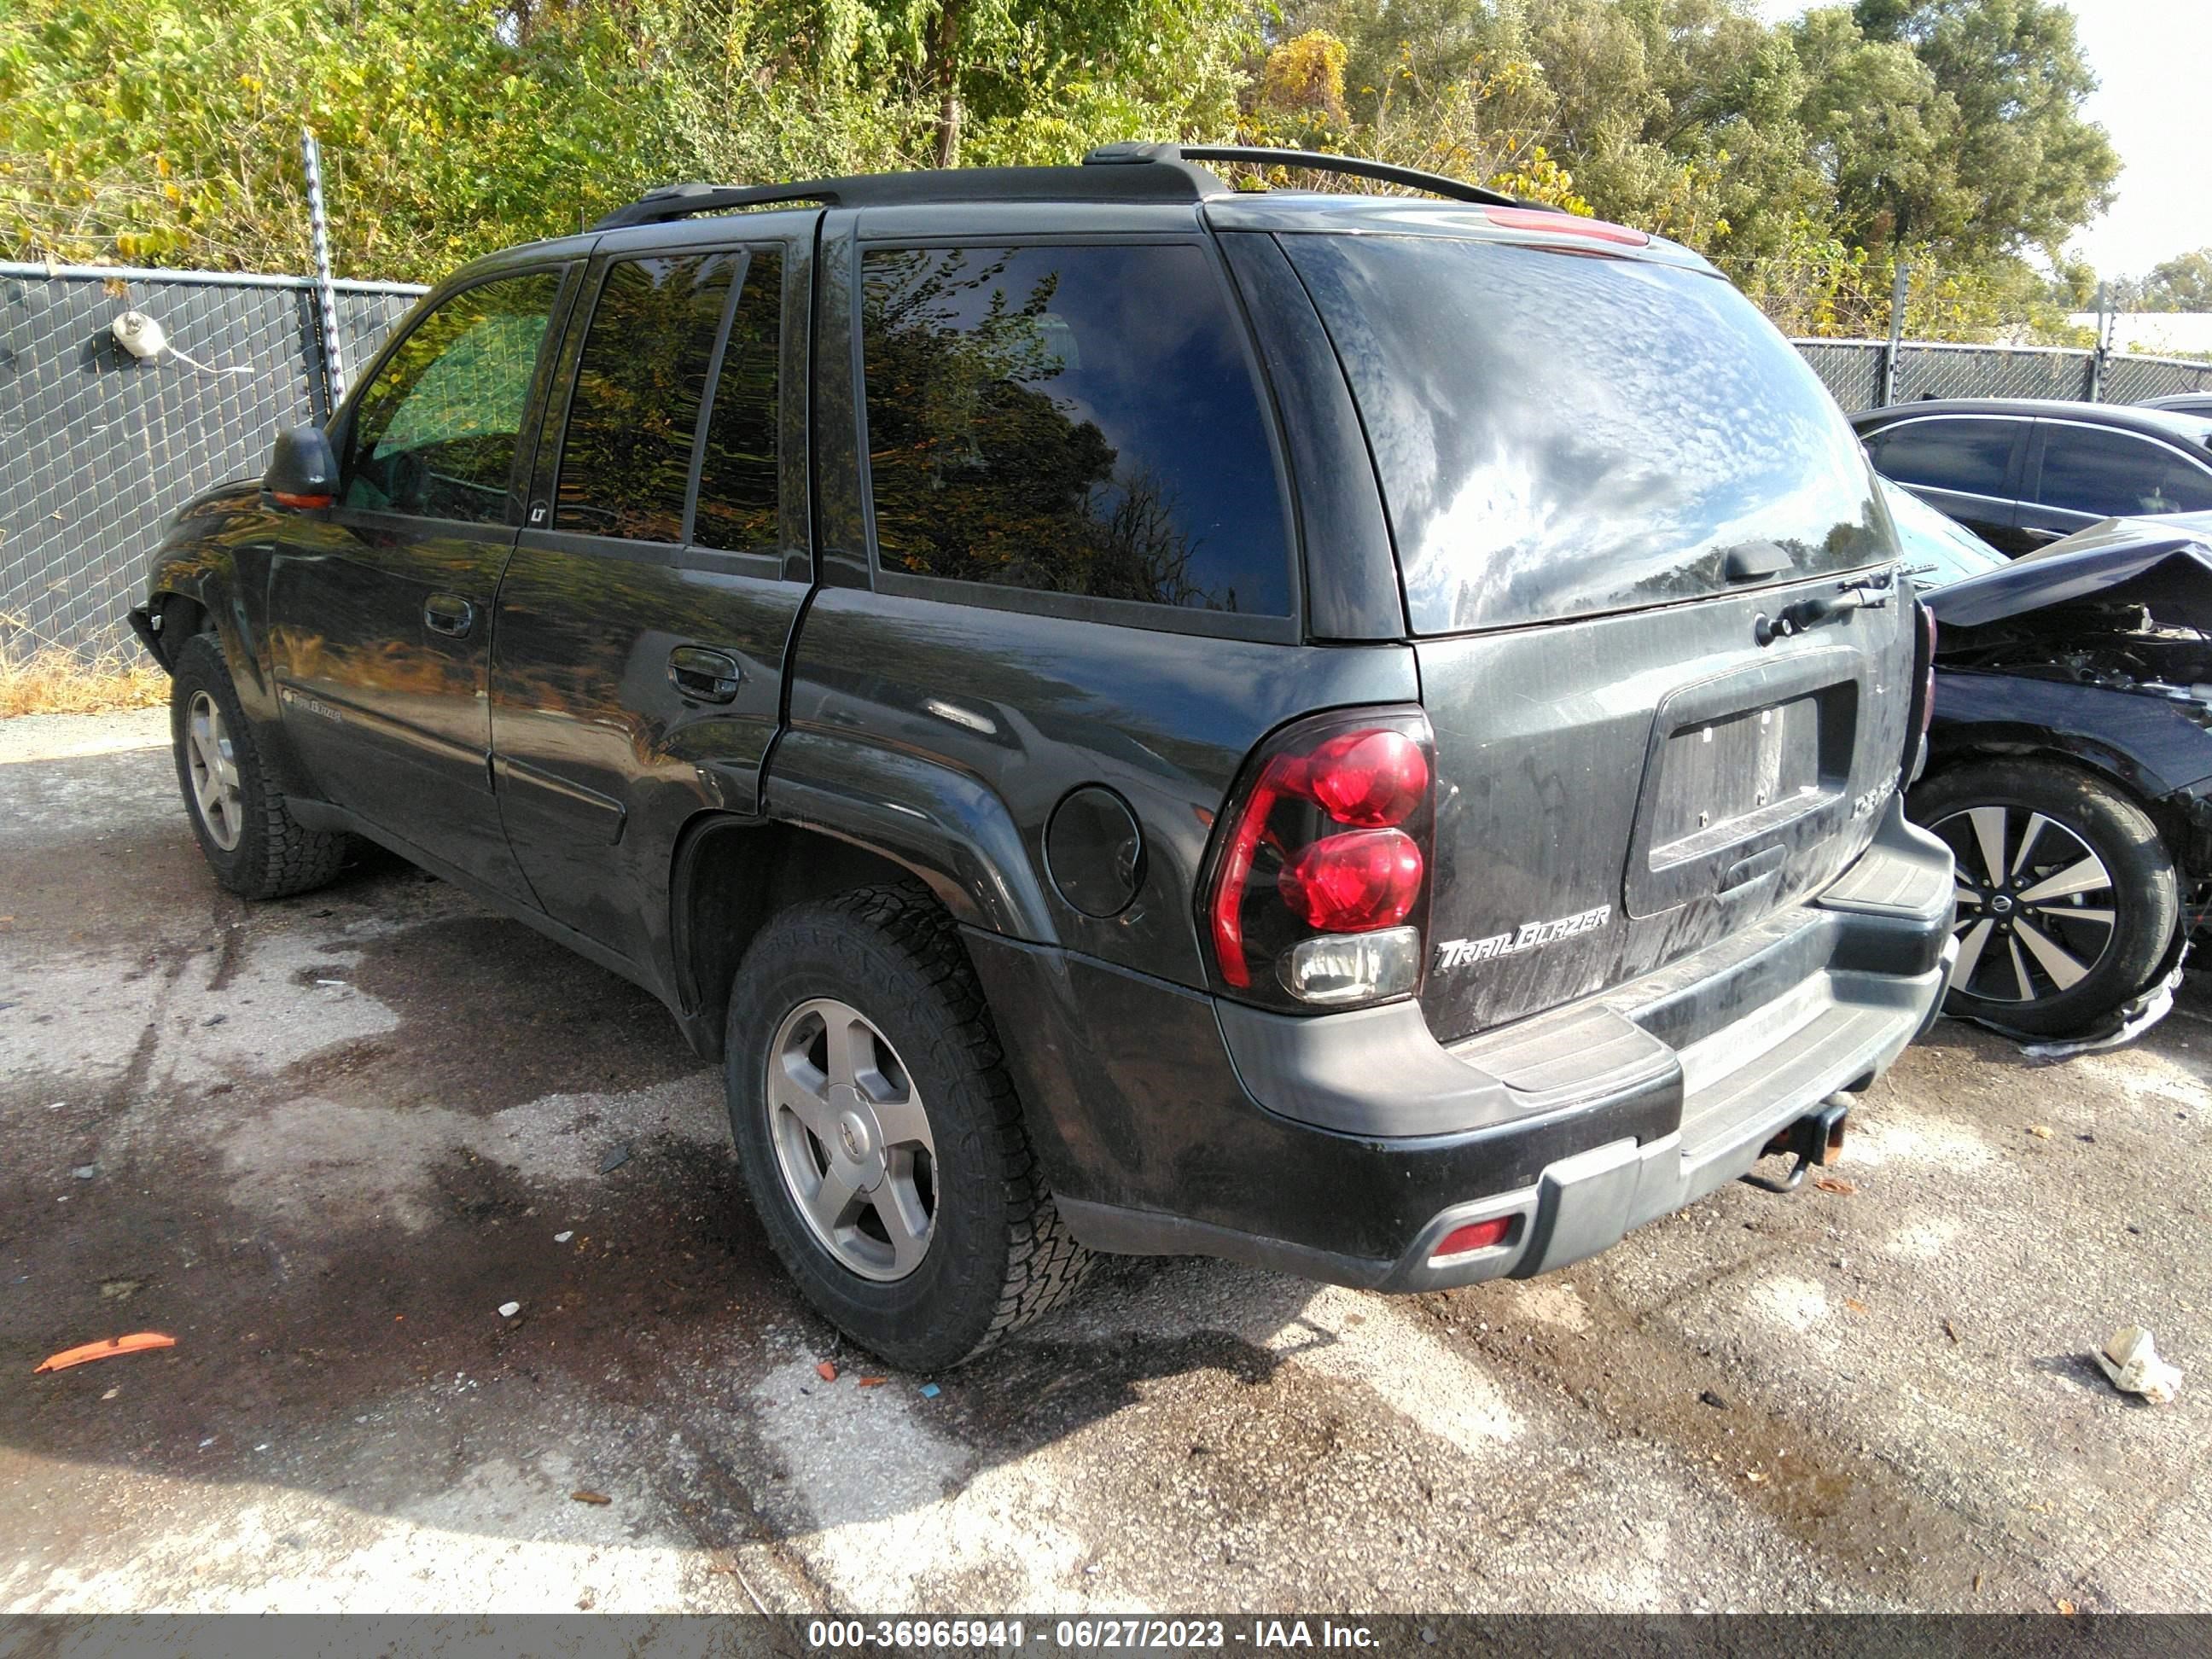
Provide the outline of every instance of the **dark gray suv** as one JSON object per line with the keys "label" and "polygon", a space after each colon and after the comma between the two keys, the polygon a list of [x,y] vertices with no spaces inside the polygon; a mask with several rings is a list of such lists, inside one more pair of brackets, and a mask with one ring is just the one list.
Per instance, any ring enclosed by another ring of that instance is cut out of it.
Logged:
{"label": "dark gray suv", "polygon": [[1053,1304],[1096,1250],[1214,1254],[1351,1285],[1415,1291],[1560,1267],[1785,1151],[1799,1173],[1840,1145],[1843,1112],[1933,1015],[1950,932],[1951,856],[1899,811],[1926,721],[1929,641],[1858,442],[1792,348],[1700,258],[1636,232],[1340,157],[1292,160],[1411,180],[1460,199],[1237,191],[1174,147],[1115,147],[1076,166],[664,191],[581,234],[481,260],[426,297],[325,428],[286,434],[266,475],[206,491],[176,518],[135,621],[173,678],[179,773],[206,857],[234,890],[271,896],[331,878],[356,835],[384,843],[659,995],[699,1053],[724,1061],[736,1146],[763,1227],[810,1297],[862,1344],[915,1366],[954,1363]]}

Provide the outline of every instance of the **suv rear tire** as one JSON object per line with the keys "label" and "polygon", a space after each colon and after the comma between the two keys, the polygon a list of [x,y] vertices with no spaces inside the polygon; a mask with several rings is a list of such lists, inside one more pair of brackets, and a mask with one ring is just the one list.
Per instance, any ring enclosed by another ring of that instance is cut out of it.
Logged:
{"label": "suv rear tire", "polygon": [[2059,762],[2000,759],[1961,766],[1930,779],[1911,793],[1909,816],[1949,843],[1957,862],[1961,951],[1946,999],[1946,1011],[2034,1036],[2059,1036],[2089,1031],[2148,988],[2172,941],[2179,916],[2179,888],[2172,859],[2156,825],[2136,803],[2092,773]]}
{"label": "suv rear tire", "polygon": [[170,696],[173,746],[181,792],[202,851],[222,886],[246,898],[266,899],[301,893],[326,884],[338,872],[351,848],[349,836],[307,830],[293,817],[236,695],[217,637],[206,632],[189,637],[178,652]]}
{"label": "suv rear tire", "polygon": [[726,1034],[726,1090],[739,1164],[773,1249],[811,1303],[856,1342],[892,1363],[922,1371],[949,1368],[985,1350],[1059,1304],[1086,1275],[1091,1256],[1068,1232],[1046,1188],[982,994],[951,920],[918,887],[872,886],[782,912],[751,943],[732,986]]}

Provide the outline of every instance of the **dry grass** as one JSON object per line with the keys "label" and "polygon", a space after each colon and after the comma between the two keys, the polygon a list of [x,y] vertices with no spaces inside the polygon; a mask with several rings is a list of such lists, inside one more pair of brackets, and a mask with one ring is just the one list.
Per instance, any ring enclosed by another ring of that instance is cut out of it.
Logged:
{"label": "dry grass", "polygon": [[54,646],[27,651],[0,645],[0,718],[40,714],[106,713],[159,706],[167,700],[168,677],[133,640],[130,644],[108,647],[89,656]]}

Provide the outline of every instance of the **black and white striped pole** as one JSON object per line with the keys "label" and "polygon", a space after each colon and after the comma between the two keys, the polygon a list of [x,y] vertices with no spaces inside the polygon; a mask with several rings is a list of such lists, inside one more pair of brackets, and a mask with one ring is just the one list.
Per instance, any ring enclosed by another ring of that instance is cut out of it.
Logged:
{"label": "black and white striped pole", "polygon": [[330,408],[333,412],[346,393],[345,370],[337,327],[319,146],[312,129],[302,126],[301,148],[307,193],[317,301]]}

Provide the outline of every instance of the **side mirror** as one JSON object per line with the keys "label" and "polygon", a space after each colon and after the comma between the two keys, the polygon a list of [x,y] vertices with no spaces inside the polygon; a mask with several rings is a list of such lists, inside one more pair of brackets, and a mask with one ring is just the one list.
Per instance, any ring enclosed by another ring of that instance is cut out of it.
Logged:
{"label": "side mirror", "polygon": [[321,428],[301,426],[282,429],[276,441],[271,459],[262,482],[262,489],[280,506],[301,509],[327,507],[335,503],[338,470],[330,443]]}

